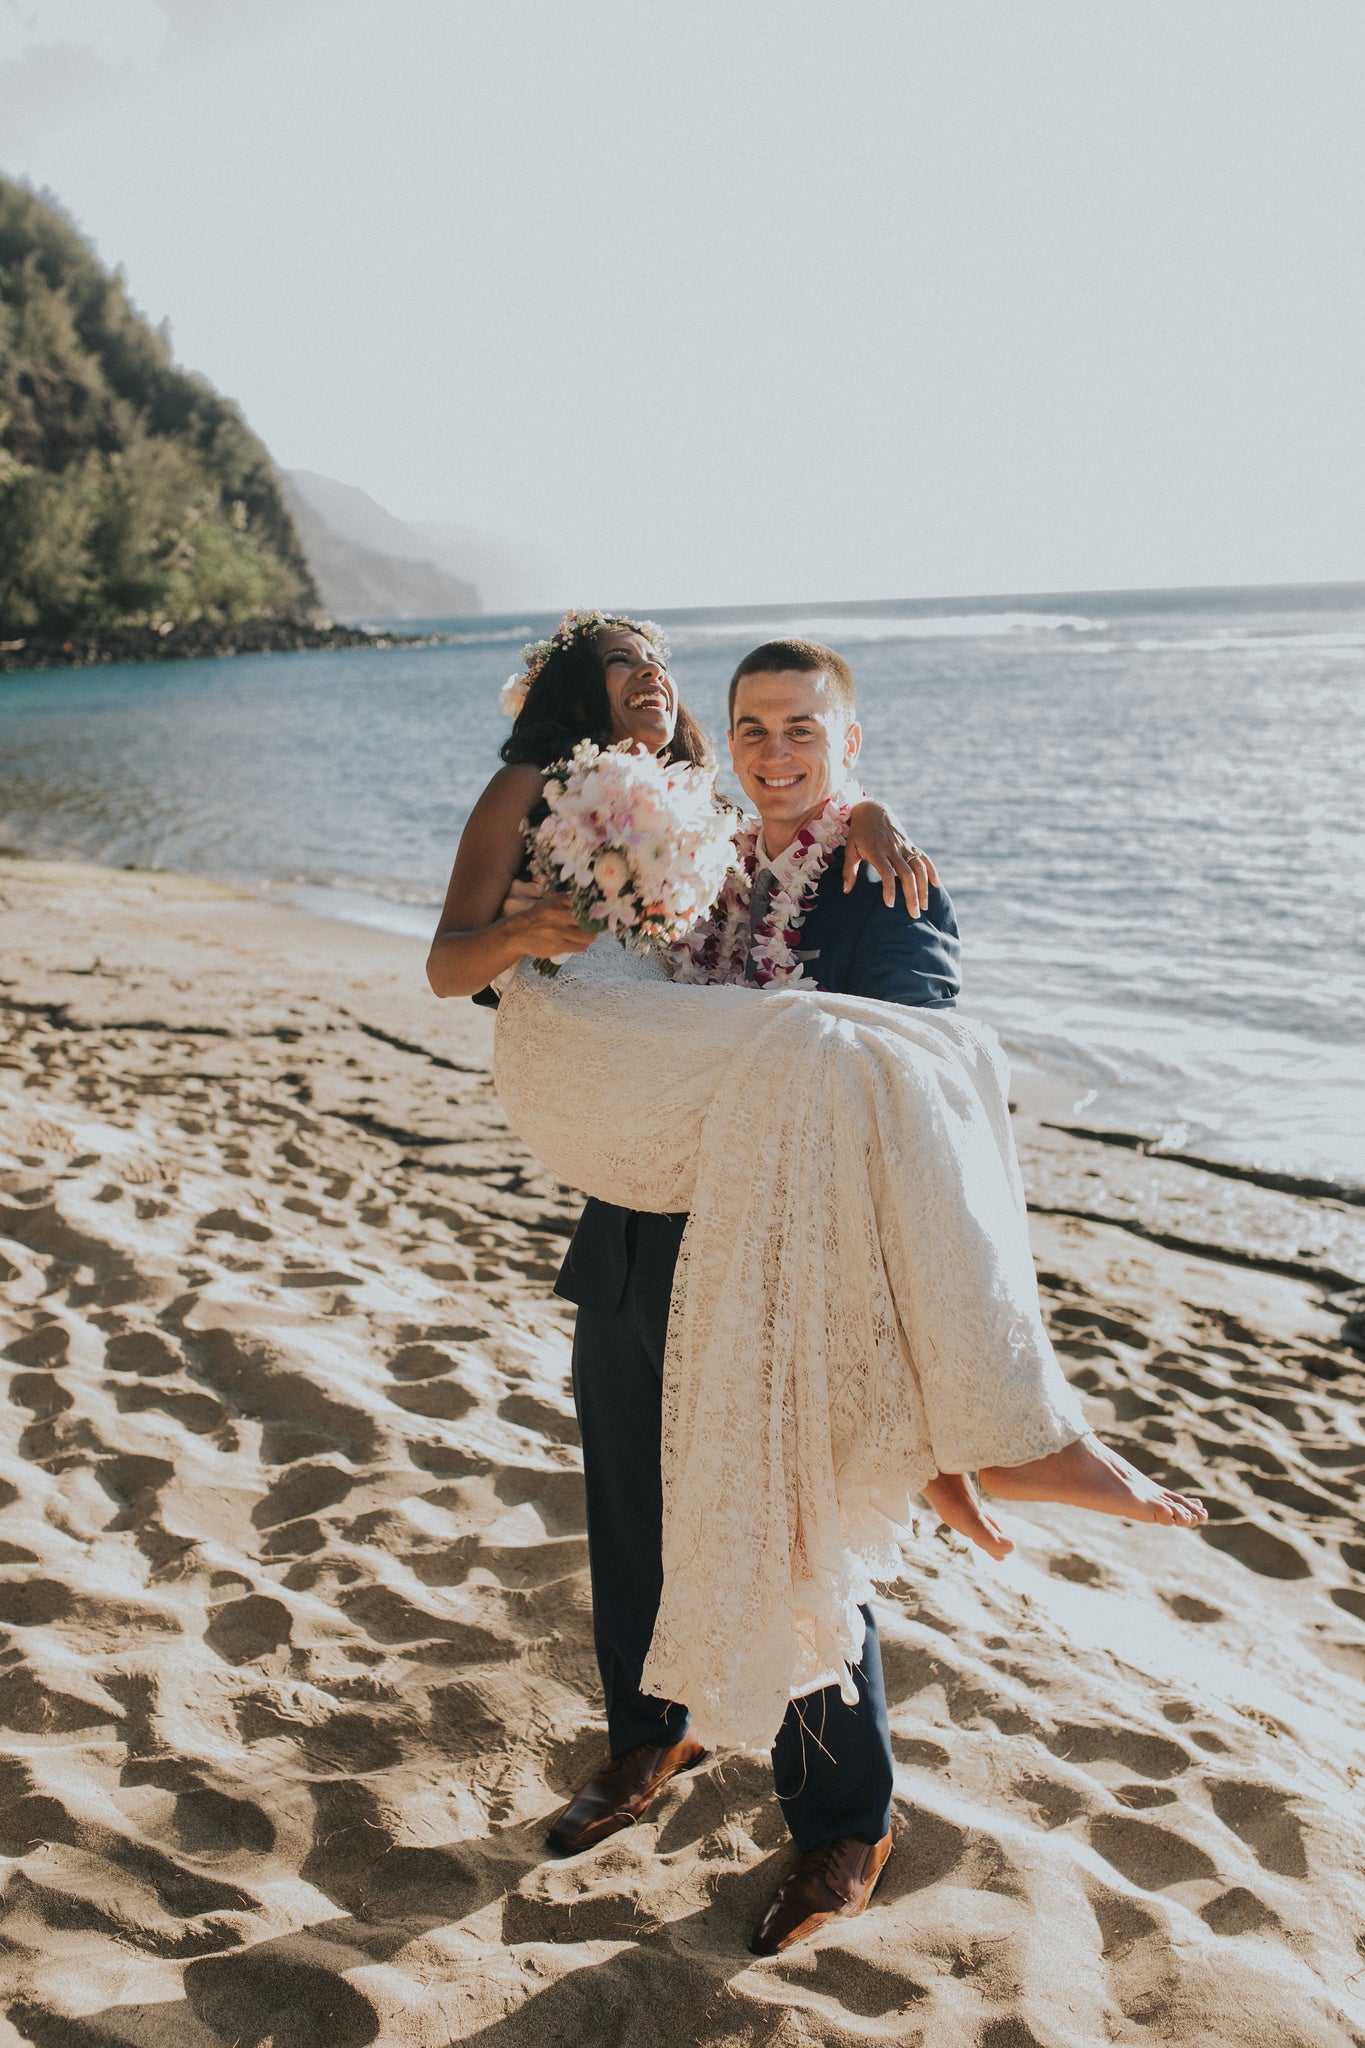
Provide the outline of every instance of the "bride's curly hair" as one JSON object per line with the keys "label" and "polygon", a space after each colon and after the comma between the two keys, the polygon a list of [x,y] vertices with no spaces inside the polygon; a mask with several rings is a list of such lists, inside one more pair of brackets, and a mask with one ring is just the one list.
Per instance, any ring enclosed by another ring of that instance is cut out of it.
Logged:
{"label": "bride's curly hair", "polygon": [[[613,742],[612,719],[602,661],[597,649],[597,624],[576,630],[566,643],[557,644],[531,681],[511,733],[500,750],[504,763],[529,763],[541,769],[570,755],[578,742],[587,739],[604,748]],[[680,703],[667,759],[712,768],[715,758],[703,731]],[[610,622],[629,630],[644,631],[636,622],[620,618]]]}

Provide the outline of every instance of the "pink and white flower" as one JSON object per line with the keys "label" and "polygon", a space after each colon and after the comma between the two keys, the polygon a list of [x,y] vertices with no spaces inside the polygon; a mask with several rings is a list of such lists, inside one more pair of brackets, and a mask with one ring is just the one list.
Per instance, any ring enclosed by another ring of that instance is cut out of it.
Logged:
{"label": "pink and white flower", "polygon": [[569,759],[551,766],[543,793],[549,814],[528,838],[533,871],[553,889],[568,891],[583,929],[610,932],[627,946],[641,951],[678,941],[715,901],[734,859],[731,816],[717,806],[712,773],[688,764],[664,763],[646,752],[627,746],[603,749],[583,740]]}
{"label": "pink and white flower", "polygon": [[623,854],[613,849],[609,848],[598,855],[594,863],[594,878],[604,898],[612,898],[622,894],[630,880],[630,865]]}

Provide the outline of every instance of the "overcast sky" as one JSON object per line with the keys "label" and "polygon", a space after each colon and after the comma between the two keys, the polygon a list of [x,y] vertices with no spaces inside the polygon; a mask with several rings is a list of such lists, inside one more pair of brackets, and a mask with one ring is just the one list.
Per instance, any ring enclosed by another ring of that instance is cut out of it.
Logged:
{"label": "overcast sky", "polygon": [[0,0],[0,168],[56,193],[153,319],[169,318],[178,356],[239,401],[280,462],[357,483],[400,517],[468,522],[549,550],[567,601],[668,605],[1365,577],[1365,5],[1356,0],[619,0]]}

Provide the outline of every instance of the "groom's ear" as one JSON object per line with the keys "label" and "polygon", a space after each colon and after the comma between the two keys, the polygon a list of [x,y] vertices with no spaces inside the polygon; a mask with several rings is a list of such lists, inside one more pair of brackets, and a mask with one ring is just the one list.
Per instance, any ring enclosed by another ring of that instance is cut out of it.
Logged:
{"label": "groom's ear", "polygon": [[844,757],[844,766],[851,766],[858,757],[861,745],[861,727],[855,719],[847,728]]}

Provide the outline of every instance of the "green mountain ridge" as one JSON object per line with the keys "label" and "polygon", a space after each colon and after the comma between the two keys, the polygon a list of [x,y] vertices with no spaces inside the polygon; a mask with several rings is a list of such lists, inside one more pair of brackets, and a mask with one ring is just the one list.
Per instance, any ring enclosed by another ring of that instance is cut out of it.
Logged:
{"label": "green mountain ridge", "polygon": [[268,451],[230,400],[174,362],[168,338],[132,306],[120,276],[105,269],[80,231],[52,198],[0,177],[0,643],[191,639],[207,647],[217,635],[268,645],[275,625],[282,644],[302,645],[302,634],[333,638]]}

